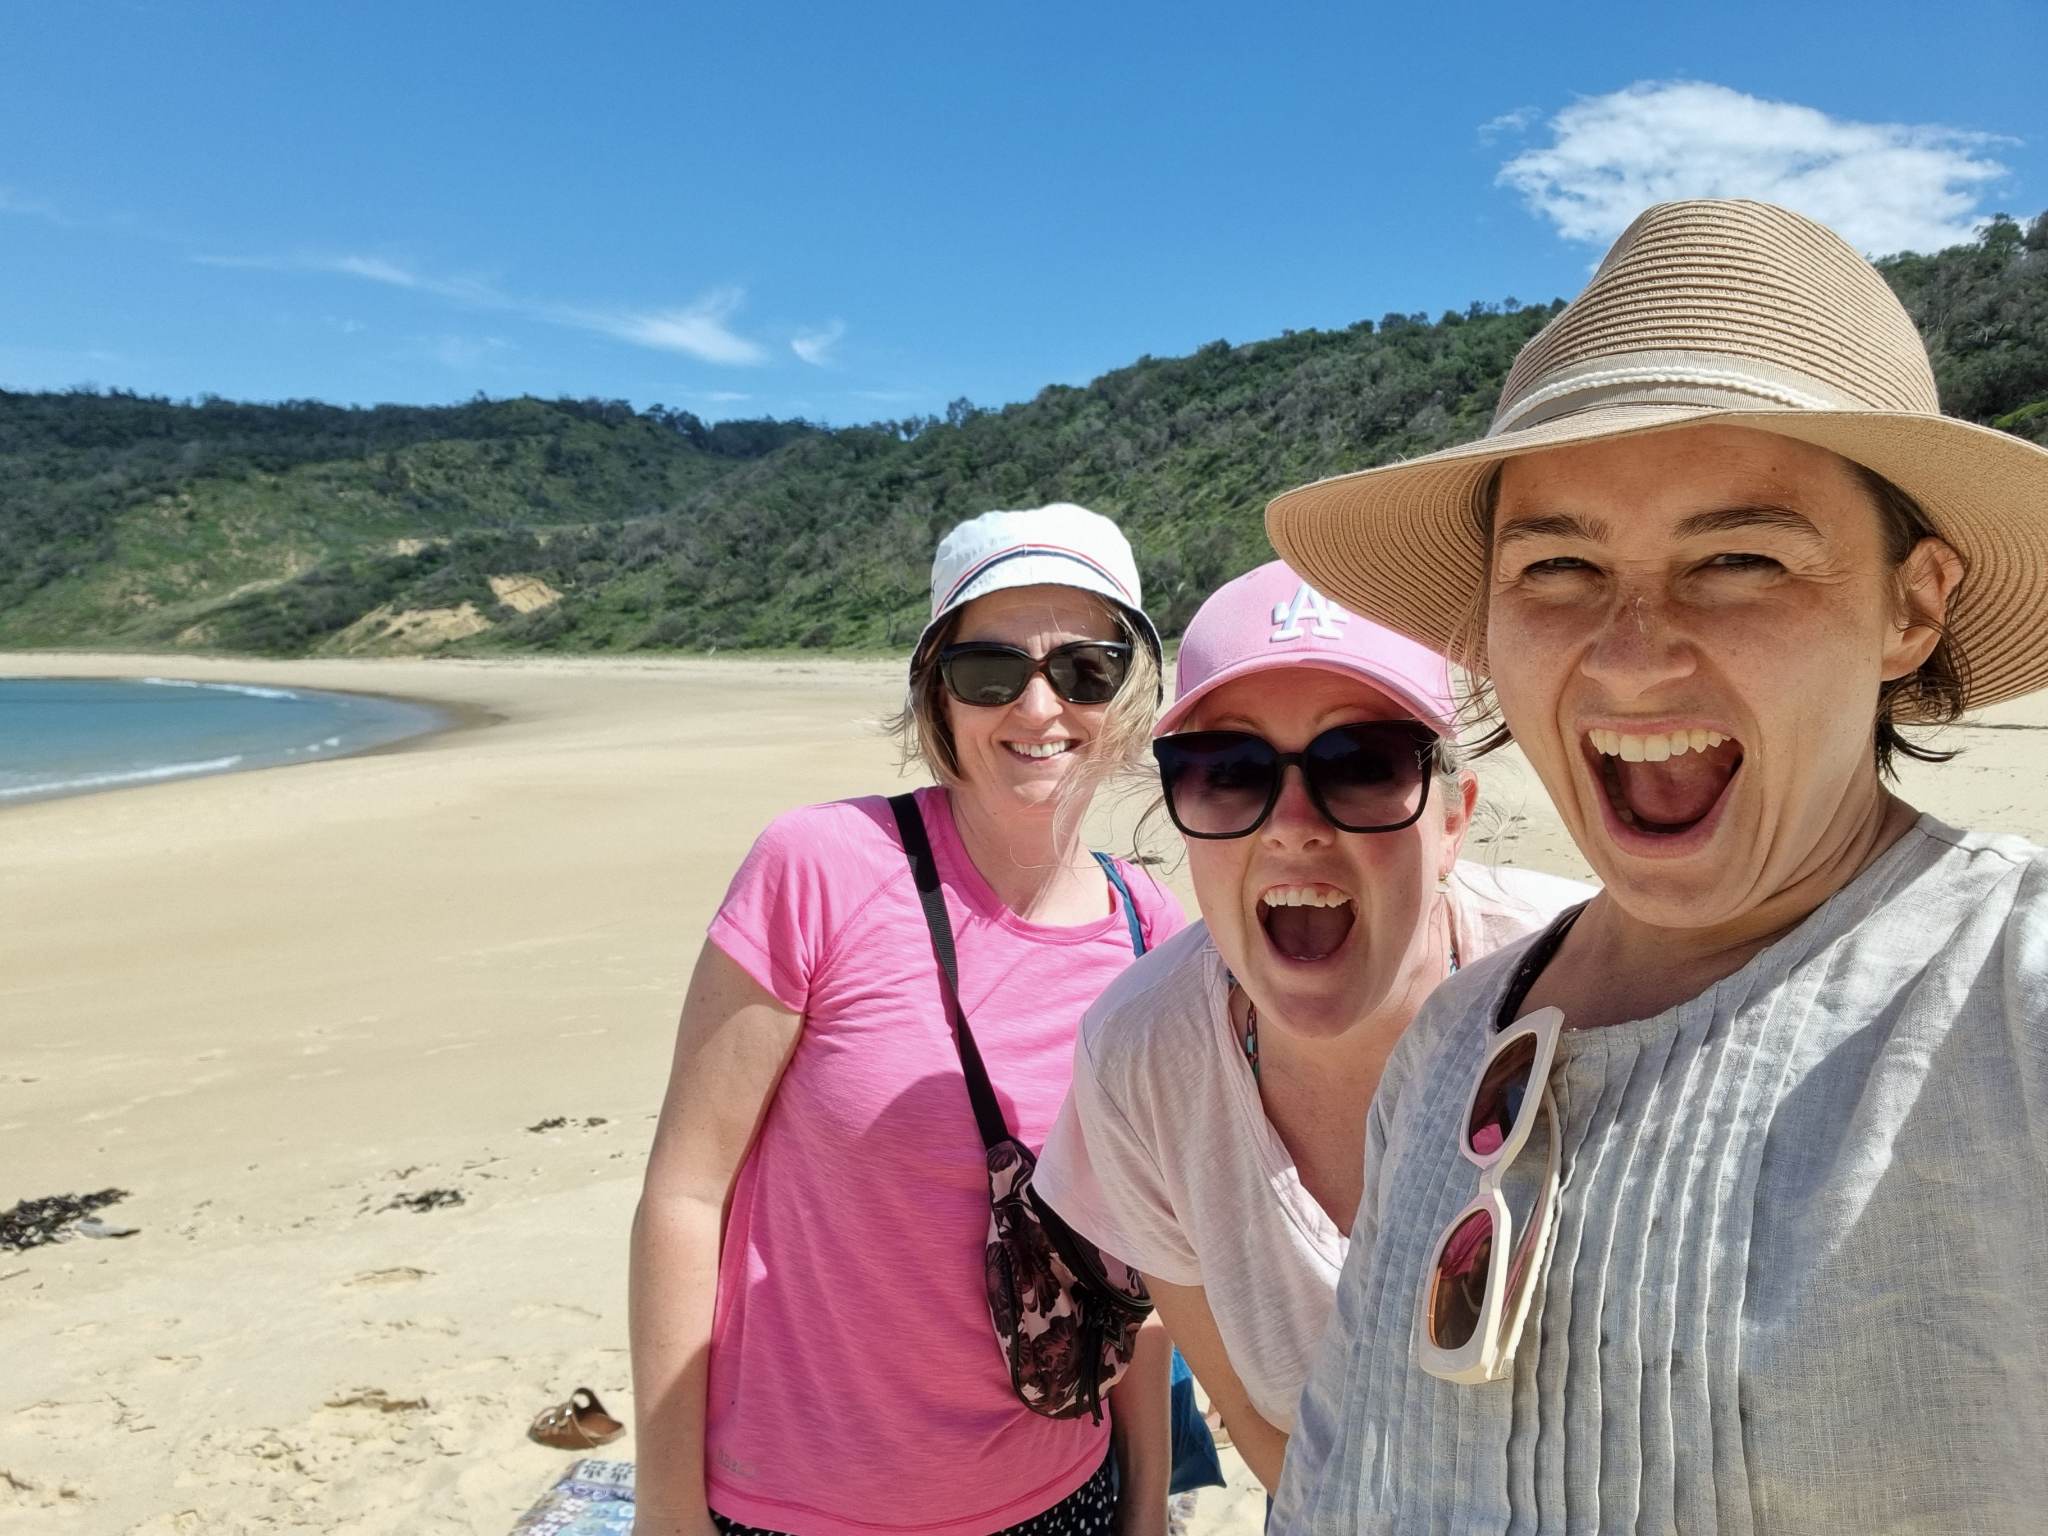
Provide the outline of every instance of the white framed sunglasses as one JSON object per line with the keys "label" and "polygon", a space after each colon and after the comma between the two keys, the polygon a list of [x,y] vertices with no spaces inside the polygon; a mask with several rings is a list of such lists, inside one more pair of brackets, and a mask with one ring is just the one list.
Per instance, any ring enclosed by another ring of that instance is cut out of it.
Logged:
{"label": "white framed sunglasses", "polygon": [[[1550,1244],[1557,1213],[1561,1158],[1558,1113],[1547,1083],[1565,1016],[1555,1007],[1537,1010],[1498,1033],[1479,1064],[1460,1135],[1462,1154],[1480,1170],[1475,1197],[1452,1218],[1435,1244],[1420,1294],[1415,1339],[1415,1361],[1428,1375],[1462,1385],[1500,1380],[1508,1374]],[[1540,1127],[1544,1127],[1547,1167],[1519,1224],[1503,1188],[1505,1177]]]}

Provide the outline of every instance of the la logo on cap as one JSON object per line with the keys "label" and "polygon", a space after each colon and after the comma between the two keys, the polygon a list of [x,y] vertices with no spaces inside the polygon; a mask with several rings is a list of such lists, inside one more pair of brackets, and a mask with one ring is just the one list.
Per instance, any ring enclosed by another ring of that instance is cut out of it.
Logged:
{"label": "la logo on cap", "polygon": [[[1269,638],[1269,643],[1302,638],[1305,632],[1321,638],[1341,638],[1342,626],[1352,617],[1345,610],[1304,582],[1300,584],[1290,602],[1275,604],[1272,610],[1274,628]],[[1309,624],[1308,632],[1301,628],[1304,622]]]}

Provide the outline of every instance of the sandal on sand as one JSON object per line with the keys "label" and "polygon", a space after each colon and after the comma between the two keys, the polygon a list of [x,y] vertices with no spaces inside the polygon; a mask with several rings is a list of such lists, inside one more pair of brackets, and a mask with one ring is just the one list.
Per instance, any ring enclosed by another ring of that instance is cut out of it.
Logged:
{"label": "sandal on sand", "polygon": [[535,1417],[528,1431],[529,1439],[553,1448],[576,1451],[591,1449],[613,1442],[625,1432],[625,1426],[606,1412],[595,1393],[585,1387],[578,1387],[566,1402],[548,1408]]}

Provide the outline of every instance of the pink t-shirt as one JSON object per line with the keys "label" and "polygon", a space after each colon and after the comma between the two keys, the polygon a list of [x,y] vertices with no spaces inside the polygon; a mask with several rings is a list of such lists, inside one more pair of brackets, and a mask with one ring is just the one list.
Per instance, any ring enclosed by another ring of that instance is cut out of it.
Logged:
{"label": "pink t-shirt", "polygon": [[[982,1260],[990,1214],[985,1165],[921,909],[887,801],[876,796],[804,808],[778,818],[755,843],[710,927],[710,939],[786,1007],[804,1014],[804,1031],[734,1188],[721,1259],[707,1399],[706,1474],[711,1507],[744,1525],[817,1536],[912,1530],[926,1536],[981,1536],[1040,1514],[1085,1483],[1106,1456],[1108,1423],[1040,1418],[1014,1398],[986,1305]],[[1076,1029],[1088,1005],[1133,958],[1125,914],[1111,892],[1102,919],[1074,928],[1029,924],[1005,907],[965,855],[943,790],[918,791],[955,932],[963,1003],[1012,1133],[1040,1148],[1070,1083]],[[1122,865],[1149,948],[1184,922],[1176,901],[1145,873]]]}

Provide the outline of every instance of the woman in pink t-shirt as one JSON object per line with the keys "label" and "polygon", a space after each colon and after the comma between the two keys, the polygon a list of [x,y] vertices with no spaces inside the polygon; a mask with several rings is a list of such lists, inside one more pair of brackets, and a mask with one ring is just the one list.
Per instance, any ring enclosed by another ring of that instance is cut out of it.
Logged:
{"label": "woman in pink t-shirt", "polygon": [[[1164,1343],[1156,1329],[1111,1401],[1109,1420],[1040,1418],[1015,1397],[989,1315],[982,1264],[990,1213],[984,1158],[925,921],[889,804],[876,796],[799,809],[777,819],[757,840],[713,921],[684,1004],[672,1072],[633,1232],[631,1317],[638,1434],[638,1536],[766,1531],[835,1536],[902,1530],[937,1536],[1164,1529],[1168,1467]],[[941,782],[917,793],[956,938],[962,1003],[1011,1132],[1035,1150],[1043,1143],[1069,1082],[1076,1025],[1087,1007],[1133,956],[1183,926],[1177,904],[1145,873],[1117,865],[1131,908],[1080,841],[1079,824],[1095,782],[1141,755],[1159,695],[1159,649],[1127,543],[1107,519],[1067,505],[982,515],[950,532],[934,560],[932,620],[912,655],[905,742]]]}

